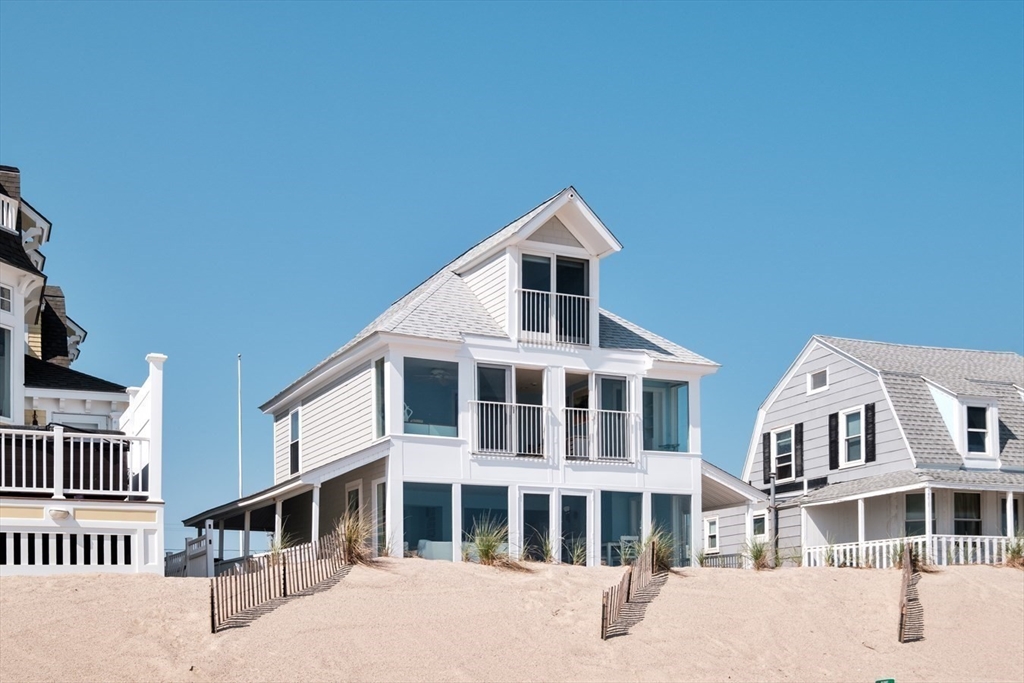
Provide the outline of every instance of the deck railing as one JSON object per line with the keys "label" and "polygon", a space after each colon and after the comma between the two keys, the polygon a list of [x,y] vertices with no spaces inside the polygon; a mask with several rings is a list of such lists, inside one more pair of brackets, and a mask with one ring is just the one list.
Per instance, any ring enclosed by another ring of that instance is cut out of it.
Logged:
{"label": "deck railing", "polygon": [[479,401],[471,401],[474,420],[473,435],[473,452],[482,455],[544,457],[547,453],[545,446],[545,436],[548,424],[548,410],[545,406]]}
{"label": "deck railing", "polygon": [[806,549],[804,555],[804,566],[868,567],[885,568],[896,566],[907,544],[911,547],[916,557],[925,559],[925,563],[938,566],[964,564],[1000,564],[1005,558],[1008,538],[1003,536],[970,536],[933,534],[931,538],[931,546],[929,550],[926,536],[919,536],[848,543],[812,546]]}
{"label": "deck railing", "polygon": [[568,408],[564,409],[566,434],[565,457],[572,460],[588,460],[630,463],[635,461],[637,416],[630,412],[581,408]]}
{"label": "deck railing", "polygon": [[59,425],[51,431],[24,429],[0,429],[0,493],[8,495],[47,495],[57,499],[75,496],[86,496],[145,499],[149,493],[148,466],[150,462],[148,438],[113,434],[66,432]]}
{"label": "deck railing", "polygon": [[525,342],[552,345],[568,344],[573,345],[591,345],[590,318],[591,306],[590,297],[586,296],[525,289],[518,290],[520,306],[520,339]]}
{"label": "deck railing", "polygon": [[0,532],[0,575],[43,575],[61,573],[136,572],[143,561],[142,531],[127,529],[76,528],[72,529],[52,528],[48,529],[6,526]]}

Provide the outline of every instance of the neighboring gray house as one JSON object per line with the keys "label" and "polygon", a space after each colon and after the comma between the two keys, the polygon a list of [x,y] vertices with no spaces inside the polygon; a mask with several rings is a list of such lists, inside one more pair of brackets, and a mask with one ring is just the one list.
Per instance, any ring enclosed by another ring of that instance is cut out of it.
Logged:
{"label": "neighboring gray house", "polygon": [[936,563],[1000,561],[1007,539],[1022,528],[1021,511],[1024,487],[1024,359],[1015,353],[910,346],[814,335],[759,409],[742,478],[768,494],[774,477],[777,517],[768,521],[782,557],[800,557],[807,565],[842,564],[888,566],[906,538]]}

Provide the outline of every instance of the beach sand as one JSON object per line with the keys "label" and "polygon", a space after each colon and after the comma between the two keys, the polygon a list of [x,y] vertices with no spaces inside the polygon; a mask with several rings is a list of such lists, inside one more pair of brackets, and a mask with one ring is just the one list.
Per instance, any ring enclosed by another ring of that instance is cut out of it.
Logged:
{"label": "beach sand", "polygon": [[876,681],[1024,681],[1024,571],[982,566],[958,567],[923,575],[918,586],[924,613],[924,641],[900,645],[896,642],[899,571],[891,570],[817,569],[799,568],[763,572],[691,568],[670,575],[629,635],[599,640],[601,589],[619,580],[621,569],[536,566],[528,574],[472,565],[410,559],[384,561],[373,567],[357,567],[327,592],[291,599],[245,627],[209,634],[209,582],[201,579],[100,575],[0,578],[0,682],[28,681],[604,681]]}

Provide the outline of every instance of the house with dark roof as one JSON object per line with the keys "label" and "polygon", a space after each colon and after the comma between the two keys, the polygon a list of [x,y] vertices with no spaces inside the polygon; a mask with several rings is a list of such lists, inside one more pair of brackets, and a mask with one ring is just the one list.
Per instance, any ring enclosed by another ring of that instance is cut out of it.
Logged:
{"label": "house with dark roof", "polygon": [[45,574],[76,571],[163,572],[163,502],[161,497],[162,367],[165,357],[159,354],[147,355],[148,377],[140,387],[131,388],[71,368],[88,333],[69,316],[63,289],[48,283],[42,247],[51,239],[51,222],[23,197],[20,170],[0,165],[0,574]]}
{"label": "house with dark roof", "polygon": [[620,243],[573,187],[568,187],[478,243],[401,297],[348,342],[260,406],[273,420],[274,486],[203,511],[183,522],[201,529],[209,519],[222,530],[265,531],[303,541],[318,539],[348,510],[369,520],[377,530],[375,552],[459,561],[474,552],[474,531],[490,520],[507,529],[507,542],[512,555],[549,555],[553,561],[617,565],[657,525],[672,536],[676,564],[687,564],[700,545],[692,520],[700,518],[703,494],[716,505],[738,505],[763,494],[721,471],[706,473],[701,457],[700,380],[718,371],[717,363],[601,307],[602,260],[622,250]]}
{"label": "house with dark roof", "polygon": [[912,346],[814,335],[760,407],[742,477],[771,498],[770,530],[781,555],[812,565],[833,564],[890,566],[899,549],[908,543],[933,563],[1000,562],[1009,540],[1022,529],[1021,507],[1024,496],[1024,357],[1015,353]]}

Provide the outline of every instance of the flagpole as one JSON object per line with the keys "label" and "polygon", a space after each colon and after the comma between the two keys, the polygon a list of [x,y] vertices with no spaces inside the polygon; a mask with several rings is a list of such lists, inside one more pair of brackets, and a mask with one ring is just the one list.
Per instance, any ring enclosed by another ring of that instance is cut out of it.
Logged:
{"label": "flagpole", "polygon": [[[238,450],[238,495],[240,499],[243,494],[242,430],[242,387],[241,383],[242,363],[242,356],[239,352],[237,356],[237,406]],[[240,555],[244,553],[243,549],[245,545],[244,539],[245,531],[240,531],[239,541],[240,543]]]}

